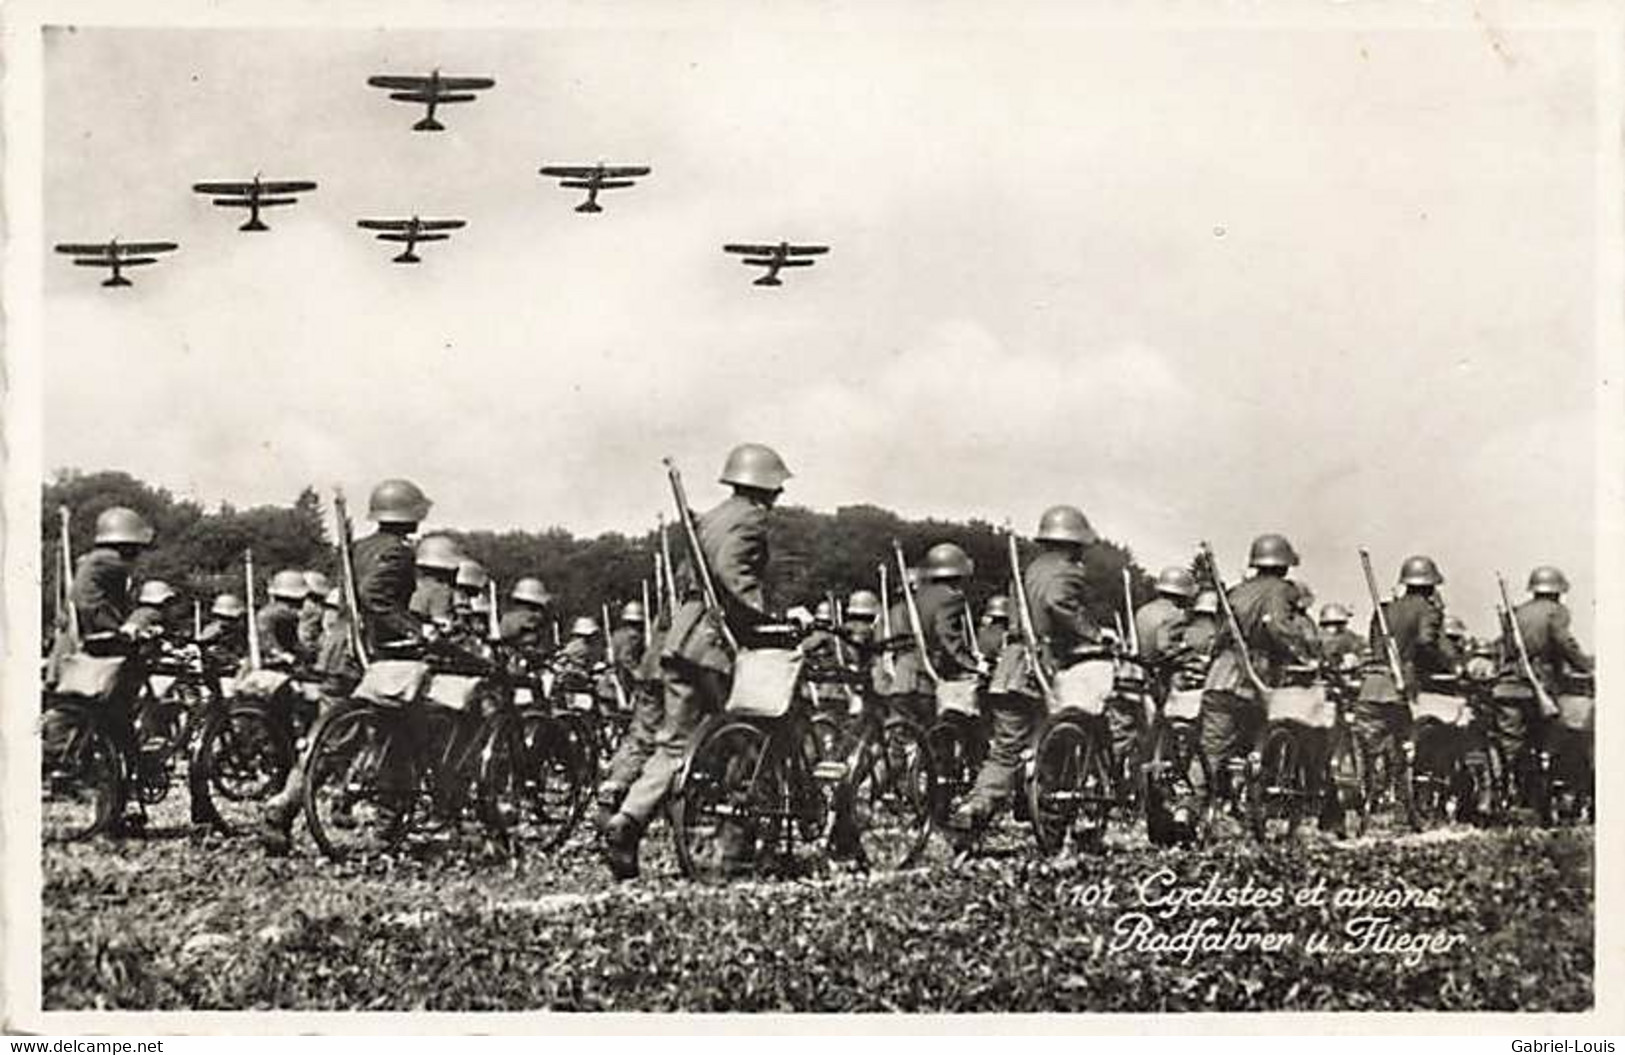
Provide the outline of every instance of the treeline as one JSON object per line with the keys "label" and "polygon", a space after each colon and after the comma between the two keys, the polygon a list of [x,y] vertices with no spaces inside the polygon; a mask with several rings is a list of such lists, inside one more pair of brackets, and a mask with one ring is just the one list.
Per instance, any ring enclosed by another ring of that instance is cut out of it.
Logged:
{"label": "treeline", "polygon": [[[282,567],[317,569],[334,576],[337,564],[331,531],[331,508],[311,486],[302,490],[288,506],[261,506],[240,510],[225,503],[211,511],[123,472],[63,470],[43,486],[41,546],[47,584],[59,569],[58,508],[65,505],[72,513],[72,547],[76,556],[90,548],[96,515],[111,505],[126,505],[139,511],[157,531],[156,543],[137,566],[139,579],[160,578],[207,605],[217,591],[243,592],[243,554],[252,546],[261,598],[265,579]],[[947,540],[961,545],[975,562],[976,575],[968,591],[976,608],[1008,587],[1008,563],[1002,534],[983,521],[907,520],[874,505],[852,505],[828,514],[794,506],[777,509],[771,519],[769,603],[779,610],[798,603],[811,607],[828,591],[842,597],[856,588],[876,589],[880,562],[892,562],[892,539],[901,542],[908,560],[917,561],[932,544]],[[658,533],[629,536],[614,532],[583,539],[558,526],[539,531],[446,531],[493,574],[503,595],[521,575],[539,575],[558,599],[563,614],[596,613],[601,605],[639,598],[644,579],[652,580]],[[1085,551],[1094,617],[1108,627],[1122,607],[1121,568],[1131,568],[1137,603],[1150,597],[1150,583],[1125,546],[1108,540]],[[683,560],[684,540],[673,526],[669,543],[678,559]],[[364,511],[365,495],[353,499],[353,512]],[[358,521],[357,534],[370,529]]]}

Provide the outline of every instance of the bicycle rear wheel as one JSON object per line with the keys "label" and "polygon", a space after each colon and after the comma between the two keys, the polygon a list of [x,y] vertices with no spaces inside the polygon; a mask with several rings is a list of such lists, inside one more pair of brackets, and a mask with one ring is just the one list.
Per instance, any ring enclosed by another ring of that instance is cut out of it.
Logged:
{"label": "bicycle rear wheel", "polygon": [[549,853],[564,844],[577,827],[589,803],[591,784],[584,779],[583,746],[579,741],[581,729],[566,725],[541,710],[526,710],[515,717],[501,719],[486,740],[480,758],[481,817],[487,828],[517,848]]}
{"label": "bicycle rear wheel", "polygon": [[419,766],[405,734],[403,713],[356,701],[347,701],[336,706],[317,726],[310,753],[308,777],[305,788],[305,812],[313,837],[325,855],[334,860],[395,849],[404,839],[410,826],[419,777]]}
{"label": "bicycle rear wheel", "polygon": [[1103,846],[1103,839],[1115,799],[1109,747],[1098,721],[1083,722],[1064,718],[1051,724],[1041,737],[1035,752],[1033,773],[1029,786],[1031,821],[1040,851],[1052,854],[1061,852],[1070,833],[1076,847],[1085,852],[1098,852]]}
{"label": "bicycle rear wheel", "polygon": [[1263,747],[1260,766],[1248,781],[1248,821],[1254,837],[1259,842],[1290,839],[1295,834],[1304,812],[1307,799],[1307,781],[1297,731],[1287,726],[1277,726],[1268,733]]}
{"label": "bicycle rear wheel", "polygon": [[684,876],[707,883],[750,875],[759,868],[760,849],[778,844],[784,822],[782,764],[772,758],[771,739],[763,729],[749,722],[732,721],[715,724],[697,738],[674,796],[673,821],[678,863]]}
{"label": "bicycle rear wheel", "polygon": [[933,818],[934,756],[921,729],[913,723],[896,717],[884,723],[873,737],[866,736],[858,749],[850,803],[854,834],[863,861],[871,868],[886,871],[905,869],[916,863],[928,844]]}
{"label": "bicycle rear wheel", "polygon": [[282,788],[296,759],[285,725],[262,704],[240,702],[208,717],[196,742],[188,769],[188,788],[194,803],[193,816],[207,816],[220,828],[228,832],[251,825],[256,818],[251,808]]}
{"label": "bicycle rear wheel", "polygon": [[84,707],[59,705],[48,708],[42,717],[42,835],[45,842],[59,843],[83,840],[107,830],[118,818],[124,803],[124,764],[112,737],[96,722],[92,713]]}

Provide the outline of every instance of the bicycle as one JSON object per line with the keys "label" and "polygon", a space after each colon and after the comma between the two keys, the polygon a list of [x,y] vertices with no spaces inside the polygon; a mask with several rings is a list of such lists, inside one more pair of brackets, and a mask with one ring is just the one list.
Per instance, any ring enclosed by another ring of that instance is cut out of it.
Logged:
{"label": "bicycle", "polygon": [[1142,796],[1148,839],[1155,846],[1191,845],[1198,841],[1199,831],[1192,814],[1194,804],[1201,802],[1210,783],[1206,759],[1200,748],[1199,730],[1201,687],[1176,687],[1163,699],[1156,700],[1142,780]]}
{"label": "bicycle", "polygon": [[1293,665],[1282,668],[1283,684],[1272,688],[1266,696],[1265,735],[1244,787],[1246,816],[1253,838],[1260,843],[1294,838],[1307,812],[1324,803],[1328,790],[1326,753],[1337,712],[1316,665]]}
{"label": "bicycle", "polygon": [[192,742],[188,768],[188,786],[194,805],[193,814],[221,833],[229,834],[249,828],[258,820],[257,807],[282,788],[297,759],[300,738],[313,726],[320,697],[316,687],[322,679],[311,672],[265,669],[248,672],[235,681],[233,696],[217,698],[201,719],[199,733]]}
{"label": "bicycle", "polygon": [[1074,846],[1085,853],[1100,853],[1113,809],[1117,803],[1106,710],[1116,677],[1111,659],[1088,657],[1056,674],[1047,714],[1041,723],[1028,773],[1029,819],[1040,851],[1054,855],[1062,851],[1070,838]]}
{"label": "bicycle", "polygon": [[1595,823],[1594,730],[1594,684],[1590,675],[1572,675],[1565,678],[1555,702],[1559,713],[1546,721],[1544,732],[1542,757],[1548,784],[1548,798],[1552,823],[1568,825]]}
{"label": "bicycle", "polygon": [[1472,716],[1464,686],[1454,678],[1436,678],[1429,680],[1419,693],[1413,707],[1414,762],[1411,773],[1413,796],[1419,826],[1424,827],[1461,820],[1471,815],[1488,790],[1478,784],[1485,776],[1478,767],[1468,765],[1469,732]]}
{"label": "bicycle", "polygon": [[144,661],[138,650],[100,651],[111,642],[92,638],[85,643],[99,653],[82,652],[63,657],[54,686],[43,695],[40,725],[42,741],[41,791],[42,835],[46,843],[80,841],[114,829],[132,798],[141,805],[159,800],[167,793],[168,771],[143,755],[135,741],[130,710],[144,674]]}

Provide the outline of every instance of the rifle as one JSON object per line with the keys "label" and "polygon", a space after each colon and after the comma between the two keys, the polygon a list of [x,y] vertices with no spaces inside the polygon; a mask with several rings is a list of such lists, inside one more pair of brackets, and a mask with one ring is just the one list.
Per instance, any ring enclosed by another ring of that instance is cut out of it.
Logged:
{"label": "rifle", "polygon": [[902,593],[916,647],[919,651],[922,666],[933,683],[939,685],[944,681],[931,663],[921,621],[913,595],[908,583],[906,562],[900,542],[894,539],[892,543],[896,561],[900,570]]}
{"label": "rifle", "polygon": [[[648,579],[646,578],[640,581],[641,594],[646,626],[653,626],[657,624],[657,610],[651,607],[650,599],[651,597]],[[656,559],[658,563],[658,553]]]}
{"label": "rifle", "polygon": [[695,569],[701,585],[704,605],[716,620],[719,629],[731,651],[737,653],[739,649],[738,641],[729,625],[712,577],[696,528],[693,515],[688,505],[679,471],[670,457],[663,459],[674,498]]}
{"label": "rifle", "polygon": [[658,517],[659,526],[661,566],[663,579],[658,585],[666,589],[667,604],[665,609],[668,619],[672,617],[680,603],[675,577],[675,569],[673,563],[663,514]]}
{"label": "rifle", "polygon": [[193,609],[193,632],[192,639],[195,642],[201,638],[203,627],[201,601],[194,598]]}
{"label": "rifle", "polygon": [[552,617],[552,635],[553,645],[555,649],[559,648],[561,644],[561,638],[560,625],[557,616]]}
{"label": "rifle", "polygon": [[71,515],[69,508],[65,505],[59,507],[60,539],[61,560],[59,574],[59,618],[65,618],[67,635],[72,651],[81,651],[82,642],[77,610],[72,594],[72,583],[74,574],[71,547],[70,521]]}
{"label": "rifle", "polygon": [[1398,693],[1402,698],[1406,696],[1407,690],[1397,647],[1390,630],[1385,609],[1381,600],[1373,571],[1369,552],[1362,547],[1359,551],[1363,571],[1369,595],[1374,607],[1374,613],[1383,645],[1385,656]]}
{"label": "rifle", "polygon": [[1510,638],[1514,644],[1521,672],[1532,685],[1543,717],[1550,718],[1560,713],[1548,690],[1537,676],[1529,656],[1526,643],[1508,594],[1504,579],[1498,571],[1496,577],[1505,615],[1504,625],[1510,632]]}
{"label": "rifle", "polygon": [[498,592],[495,578],[488,579],[488,598],[489,606],[487,630],[490,640],[495,641],[499,640],[501,636]]}
{"label": "rifle", "polygon": [[1019,551],[1014,533],[1007,522],[1006,527],[1007,551],[1011,574],[1012,593],[1016,599],[1018,620],[1029,661],[1045,697],[1051,699],[1054,695],[1053,682],[1043,663],[1043,658],[1021,569]]}
{"label": "rifle", "polygon": [[624,686],[622,684],[612,634],[610,630],[609,607],[607,602],[601,602],[601,611],[605,644],[605,652],[608,675],[615,693],[617,706],[623,711],[629,708]]}
{"label": "rifle", "polygon": [[[886,562],[881,562],[878,566],[879,578],[882,639],[889,644],[893,635],[893,629],[890,616],[889,588]],[[883,662],[887,675],[895,678],[895,657],[888,646],[883,653]]]}
{"label": "rifle", "polygon": [[615,655],[614,646],[610,629],[609,605],[606,601],[601,603],[601,614],[606,652],[606,660],[612,667],[615,661]]}
{"label": "rifle", "polygon": [[1267,696],[1268,690],[1254,668],[1238,619],[1233,609],[1213,552],[1208,543],[1204,541],[1199,544],[1201,554],[1205,559],[1228,630],[1236,645],[1245,676],[1260,696]]}
{"label": "rifle", "polygon": [[252,548],[245,551],[245,593],[247,612],[247,628],[249,670],[261,670],[262,662],[261,644],[258,631]]}
{"label": "rifle", "polygon": [[348,611],[351,645],[358,664],[364,668],[369,664],[366,643],[366,637],[358,594],[358,588],[352,553],[353,539],[351,522],[342,490],[335,485],[333,502],[336,527],[335,537],[340,560],[340,574],[343,600]]}
{"label": "rifle", "polygon": [[1141,650],[1141,643],[1139,639],[1135,615],[1132,590],[1132,577],[1129,568],[1125,565],[1121,570],[1127,630],[1127,640],[1130,651],[1135,658],[1139,657]]}

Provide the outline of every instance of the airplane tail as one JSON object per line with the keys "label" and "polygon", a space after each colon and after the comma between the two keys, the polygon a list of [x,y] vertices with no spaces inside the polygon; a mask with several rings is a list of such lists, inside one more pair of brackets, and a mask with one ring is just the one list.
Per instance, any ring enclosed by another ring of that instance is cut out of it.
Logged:
{"label": "airplane tail", "polygon": [[121,275],[115,275],[100,283],[105,287],[124,287],[133,285],[131,281]]}
{"label": "airplane tail", "polygon": [[603,211],[602,207],[594,201],[586,201],[576,207],[575,212],[582,213],[595,214]]}
{"label": "airplane tail", "polygon": [[444,126],[433,117],[426,117],[412,126],[414,131],[444,131]]}
{"label": "airplane tail", "polygon": [[775,287],[783,285],[782,280],[774,276],[766,275],[753,281],[753,285],[760,286]]}
{"label": "airplane tail", "polygon": [[391,261],[400,264],[415,264],[420,262],[420,257],[410,250],[408,250],[395,257]]}
{"label": "airplane tail", "polygon": [[262,231],[268,230],[268,227],[256,217],[254,217],[240,226],[238,230],[243,232]]}

